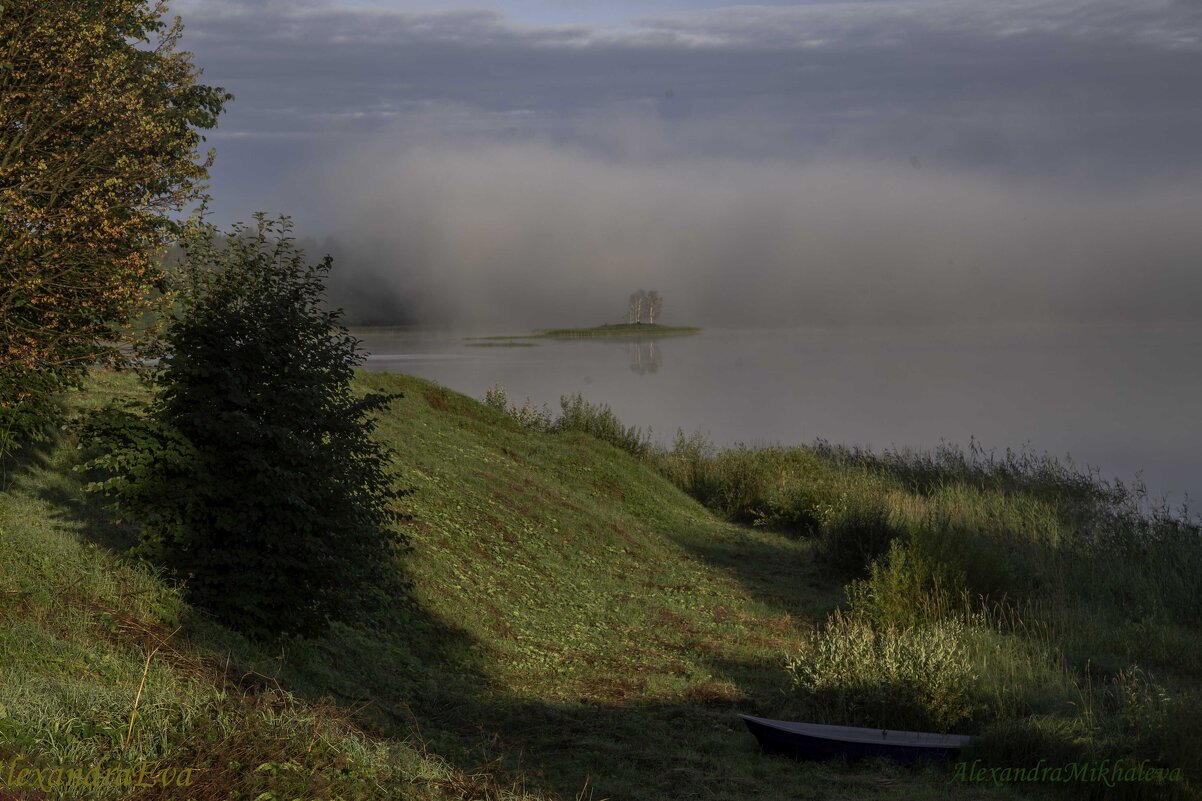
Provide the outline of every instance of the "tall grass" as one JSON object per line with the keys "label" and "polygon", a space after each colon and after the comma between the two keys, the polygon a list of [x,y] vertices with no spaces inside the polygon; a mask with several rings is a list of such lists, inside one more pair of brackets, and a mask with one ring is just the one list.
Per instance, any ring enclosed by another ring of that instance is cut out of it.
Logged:
{"label": "tall grass", "polygon": [[547,405],[535,406],[527,399],[520,407],[509,401],[507,391],[499,384],[485,391],[484,404],[506,415],[525,429],[545,433],[579,432],[592,436],[639,458],[652,454],[651,434],[637,427],[623,425],[608,405],[591,403],[578,393],[568,396],[562,396],[560,401],[561,411],[557,418]]}
{"label": "tall grass", "polygon": [[1198,703],[1202,656],[1202,526],[1187,508],[1172,510],[1150,498],[1141,485],[1101,481],[1098,474],[1032,451],[985,452],[974,441],[967,451],[948,445],[931,452],[889,451],[882,454],[820,442],[810,447],[718,450],[703,437],[678,435],[673,447],[656,455],[660,471],[719,515],[815,539],[825,560],[851,574],[845,607],[814,632],[786,665],[792,688],[786,708],[822,722],[980,733],[980,752],[995,760],[1133,758],[1200,774],[1202,749],[1183,745],[1182,734],[1202,726],[1184,710]]}
{"label": "tall grass", "polygon": [[885,551],[899,531],[895,528],[888,501],[895,484],[882,474],[868,469],[839,469],[808,449],[772,447],[754,449],[744,446],[719,451],[700,434],[687,437],[680,431],[672,448],[655,454],[656,464],[665,475],[712,510],[731,520],[819,539],[827,560],[844,571],[855,572]]}
{"label": "tall grass", "polygon": [[805,718],[873,727],[949,731],[970,718],[972,711],[970,696],[976,679],[963,634],[963,624],[954,619],[905,628],[872,626],[865,621],[835,613],[821,630],[815,632],[787,665],[794,689],[795,708]]}

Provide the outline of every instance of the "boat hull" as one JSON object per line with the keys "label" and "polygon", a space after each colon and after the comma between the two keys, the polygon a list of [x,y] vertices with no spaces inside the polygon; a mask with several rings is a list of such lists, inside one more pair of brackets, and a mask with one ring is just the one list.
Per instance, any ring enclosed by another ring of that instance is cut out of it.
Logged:
{"label": "boat hull", "polygon": [[829,726],[781,721],[742,715],[744,721],[764,752],[785,755],[800,759],[815,760],[843,759],[850,761],[881,758],[903,763],[912,763],[921,760],[946,760],[958,757],[969,738],[962,736]]}

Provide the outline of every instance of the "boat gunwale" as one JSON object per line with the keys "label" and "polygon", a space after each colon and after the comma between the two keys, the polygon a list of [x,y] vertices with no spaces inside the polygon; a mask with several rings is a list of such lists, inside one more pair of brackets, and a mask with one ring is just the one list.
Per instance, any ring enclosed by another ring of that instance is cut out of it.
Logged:
{"label": "boat gunwale", "polygon": [[[947,750],[963,748],[972,739],[969,735],[946,734],[900,730],[866,728],[777,720],[740,714],[741,719],[784,733],[828,741],[892,747]],[[926,743],[918,738],[931,738]]]}

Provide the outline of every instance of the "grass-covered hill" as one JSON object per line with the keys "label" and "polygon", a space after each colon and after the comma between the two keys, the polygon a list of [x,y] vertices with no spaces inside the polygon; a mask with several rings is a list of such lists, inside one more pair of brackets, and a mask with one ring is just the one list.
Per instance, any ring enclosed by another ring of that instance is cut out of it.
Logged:
{"label": "grass-covered hill", "polygon": [[[674,453],[636,457],[584,432],[533,430],[503,412],[414,377],[360,373],[359,387],[403,392],[377,430],[393,449],[411,547],[402,564],[414,594],[360,627],[338,625],[323,638],[265,650],[220,627],[182,602],[177,588],[120,555],[130,535],[112,524],[75,467],[82,457],[69,431],[6,467],[0,510],[0,760],[83,767],[151,762],[161,769],[194,768],[189,786],[77,791],[54,796],[225,799],[514,798],[555,799],[1014,798],[1038,792],[1027,787],[951,782],[951,769],[809,764],[760,755],[736,713],[864,714],[855,704],[872,695],[845,680],[850,642],[869,655],[890,635],[921,655],[925,637],[954,637],[954,656],[973,661],[969,695],[917,693],[927,701],[990,704],[989,691],[1008,692],[1006,715],[1040,715],[1045,724],[993,734],[1011,745],[1045,737],[1050,757],[1113,742],[1095,735],[1094,716],[1144,752],[1171,766],[1186,758],[1167,744],[1166,727],[1187,719],[1180,702],[1196,679],[1197,619],[1168,624],[1178,597],[1133,584],[1125,590],[1141,607],[1135,620],[1099,618],[1146,639],[1125,649],[1077,624],[1049,634],[1050,621],[1034,636],[985,621],[965,635],[937,627],[891,625],[886,599],[905,574],[903,557],[880,556],[876,573],[842,567],[831,553],[856,532],[857,492],[876,485],[886,523],[919,554],[923,514],[935,508],[932,489],[843,456],[707,454],[683,441]],[[99,372],[75,403],[75,411],[141,392],[130,377]],[[990,551],[1024,513],[1040,528],[1046,509],[1016,501],[1010,507],[981,505],[1000,522]],[[1067,611],[1046,621],[1077,620],[1074,600],[1027,587],[1025,614],[1054,601]],[[1165,680],[1115,682],[1136,659]],[[872,679],[904,696],[929,677]],[[957,721],[984,732],[989,716],[966,711]],[[1104,674],[1080,670],[1093,655],[1115,662]],[[0,797],[44,797],[18,788],[0,786]],[[858,575],[865,580],[849,602],[845,584]],[[1076,692],[1079,674],[1099,699]],[[1072,644],[1046,659],[1058,637]],[[932,676],[943,677],[937,641]],[[861,478],[893,475],[888,487]],[[1111,688],[1130,690],[1126,703]]]}

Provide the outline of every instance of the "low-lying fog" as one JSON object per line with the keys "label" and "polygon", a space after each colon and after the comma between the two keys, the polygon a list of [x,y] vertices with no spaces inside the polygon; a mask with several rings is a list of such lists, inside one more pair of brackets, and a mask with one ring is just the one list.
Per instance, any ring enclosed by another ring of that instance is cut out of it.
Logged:
{"label": "low-lying fog", "polygon": [[666,299],[665,322],[707,325],[828,325],[1083,321],[1100,322],[1197,318],[1202,290],[1202,227],[1197,222],[1202,183],[1191,175],[1145,183],[1045,180],[908,162],[717,159],[663,154],[651,145],[611,152],[538,140],[507,144],[450,140],[445,143],[381,144],[338,160],[323,175],[322,232],[334,232],[335,296],[373,322],[417,321],[441,324],[526,326],[589,325],[621,319],[630,291],[656,288]]}

